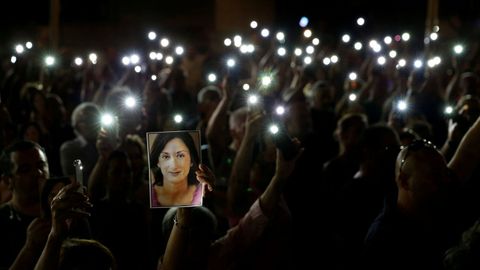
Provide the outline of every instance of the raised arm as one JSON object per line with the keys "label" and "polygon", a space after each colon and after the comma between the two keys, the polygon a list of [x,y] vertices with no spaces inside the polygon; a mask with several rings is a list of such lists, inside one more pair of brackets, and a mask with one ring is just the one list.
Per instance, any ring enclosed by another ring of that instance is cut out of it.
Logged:
{"label": "raised arm", "polygon": [[468,181],[472,174],[474,170],[480,163],[480,118],[478,118],[473,125],[467,132],[461,141],[453,157],[447,166],[452,169],[459,181],[464,182]]}

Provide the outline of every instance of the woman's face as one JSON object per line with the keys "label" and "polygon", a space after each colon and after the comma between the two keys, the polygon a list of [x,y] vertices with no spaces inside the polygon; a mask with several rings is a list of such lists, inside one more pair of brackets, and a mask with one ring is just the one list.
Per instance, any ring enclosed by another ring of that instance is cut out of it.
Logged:
{"label": "woman's face", "polygon": [[187,181],[188,176],[191,164],[191,158],[189,150],[185,143],[179,138],[174,138],[167,143],[164,148],[160,154],[157,165],[161,170],[165,182],[169,182],[176,183],[183,181]]}

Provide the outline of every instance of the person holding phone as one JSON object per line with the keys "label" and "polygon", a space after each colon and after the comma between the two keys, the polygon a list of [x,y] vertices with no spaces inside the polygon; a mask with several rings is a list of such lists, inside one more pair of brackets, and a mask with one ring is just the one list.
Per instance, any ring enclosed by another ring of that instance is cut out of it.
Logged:
{"label": "person holding phone", "polygon": [[[199,167],[200,160],[197,148],[193,139],[189,132],[171,132],[167,133],[157,134],[154,138],[150,148],[149,166],[152,180],[151,193],[151,207],[158,207],[181,206],[197,206],[202,204],[203,187],[196,178],[196,167],[200,171],[204,170],[203,166]],[[149,134],[150,136],[155,134]]]}

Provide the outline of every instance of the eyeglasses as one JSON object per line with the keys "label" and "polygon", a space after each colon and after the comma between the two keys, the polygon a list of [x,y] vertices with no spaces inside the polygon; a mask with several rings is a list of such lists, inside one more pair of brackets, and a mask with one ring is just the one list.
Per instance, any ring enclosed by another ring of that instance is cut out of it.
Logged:
{"label": "eyeglasses", "polygon": [[401,173],[403,169],[405,163],[410,152],[414,151],[418,151],[425,148],[428,149],[436,150],[437,148],[432,142],[425,139],[417,139],[419,140],[414,140],[413,142],[406,146],[401,147],[402,151],[403,149],[407,149],[403,152],[405,153],[401,161],[399,171]]}

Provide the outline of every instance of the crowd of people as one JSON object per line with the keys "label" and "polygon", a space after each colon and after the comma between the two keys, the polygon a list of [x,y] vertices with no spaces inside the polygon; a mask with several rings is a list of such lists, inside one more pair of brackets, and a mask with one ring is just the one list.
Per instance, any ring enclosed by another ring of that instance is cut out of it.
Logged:
{"label": "crowd of people", "polygon": [[[33,43],[15,45],[13,55],[2,59],[0,117],[0,269],[301,269],[307,267],[322,269],[476,269],[480,266],[478,243],[480,208],[480,119],[480,58],[477,41],[464,38],[462,43],[442,37],[442,29],[435,25],[421,47],[411,45],[415,35],[407,32],[368,35],[357,30],[334,39],[315,35],[314,27],[302,26],[298,36],[266,28],[253,21],[247,30],[224,39],[222,44],[207,48],[193,44],[176,45],[173,40],[149,33],[145,53],[130,52],[124,56],[98,51],[83,59],[70,53],[42,58],[44,52]],[[190,130],[153,136],[149,142],[147,132]],[[80,178],[73,164],[78,159],[82,161],[83,170]],[[201,135],[198,142],[189,135],[194,129]],[[180,187],[186,190],[185,194],[172,191]]]}

